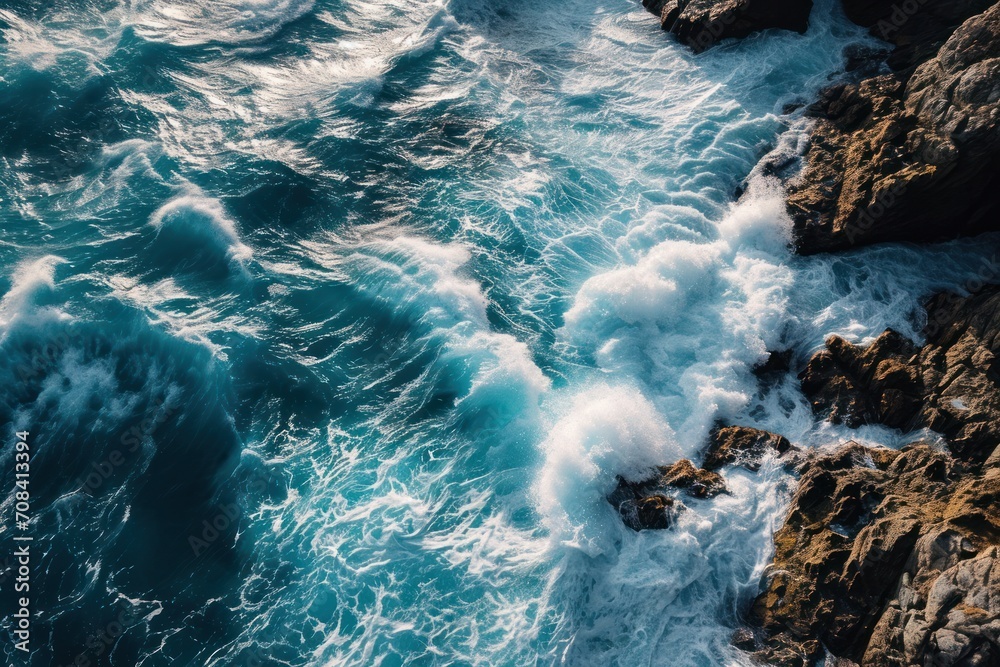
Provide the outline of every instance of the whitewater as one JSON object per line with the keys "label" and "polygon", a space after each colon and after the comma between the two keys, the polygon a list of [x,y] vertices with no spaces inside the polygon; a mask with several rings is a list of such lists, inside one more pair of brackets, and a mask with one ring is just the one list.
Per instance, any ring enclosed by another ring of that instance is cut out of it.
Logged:
{"label": "whitewater", "polygon": [[[890,326],[919,341],[922,299],[940,289],[970,290],[969,279],[998,263],[980,241],[919,248],[889,245],[832,256],[795,257],[780,183],[756,165],[766,156],[793,163],[809,136],[802,105],[843,72],[847,44],[876,45],[829,0],[818,1],[807,34],[768,31],[693,55],[632,0],[529,2],[302,0],[0,2],[0,418],[5,442],[24,429],[33,437],[36,637],[30,664],[189,665],[661,665],[675,667],[751,664],[728,640],[758,590],[795,478],[772,458],[757,472],[727,468],[728,494],[687,504],[673,530],[633,532],[605,499],[619,476],[635,480],[683,457],[697,460],[717,421],[769,429],[806,448],[853,440],[896,447],[919,437],[873,426],[853,431],[816,420],[793,375],[761,382],[752,372],[773,351],[791,350],[796,368],[833,333],[863,343]],[[6,475],[14,456],[4,447],[0,459]]]}

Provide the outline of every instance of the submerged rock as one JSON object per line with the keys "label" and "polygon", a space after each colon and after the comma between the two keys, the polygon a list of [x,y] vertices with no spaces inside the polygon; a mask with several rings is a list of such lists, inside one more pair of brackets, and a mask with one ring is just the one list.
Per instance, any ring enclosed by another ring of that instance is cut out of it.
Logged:
{"label": "submerged rock", "polygon": [[659,467],[653,478],[639,482],[631,482],[619,477],[617,487],[607,499],[617,509],[624,523],[635,530],[650,529],[664,529],[672,526],[678,514],[685,509],[683,505],[667,494],[668,488],[684,490],[689,496],[697,498],[708,498],[727,491],[724,479],[716,473],[695,467],[689,460],[683,459],[670,466]]}
{"label": "submerged rock", "polygon": [[657,493],[646,495],[633,493],[629,487],[620,485],[609,499],[619,512],[624,523],[629,527],[637,531],[645,529],[665,529],[672,526],[679,512],[683,510],[683,506],[668,495]]}
{"label": "submerged rock", "polygon": [[813,0],[643,0],[644,6],[660,18],[662,28],[676,35],[678,39],[687,44],[696,52],[703,51],[724,39],[742,37],[761,30],[775,28],[791,30],[802,33],[807,29]]}
{"label": "submerged rock", "polygon": [[737,464],[753,471],[758,470],[762,460],[769,450],[781,455],[794,449],[791,444],[785,437],[755,428],[740,426],[728,426],[715,429],[710,436],[710,442],[703,465],[706,470],[714,471],[728,464]]}
{"label": "submerged rock", "polygon": [[[802,174],[789,184],[788,207],[793,220],[796,249],[803,254],[839,250],[880,241],[929,241],[996,230],[1000,219],[997,193],[1000,158],[1000,3],[964,21],[928,60],[922,61],[923,50],[937,47],[933,37],[952,33],[946,21],[938,23],[930,38],[921,27],[932,9],[959,18],[980,8],[981,3],[971,2],[952,4],[912,1],[916,8],[909,18],[899,17],[897,45],[911,39],[906,63],[919,64],[915,69],[872,77],[855,84],[840,84],[827,90],[807,112],[816,119]],[[867,24],[888,10],[880,3],[870,11],[858,3],[847,12]]]}
{"label": "submerged rock", "polygon": [[655,475],[649,479],[637,482],[631,482],[619,477],[617,487],[608,497],[608,501],[619,511],[624,523],[635,530],[670,528],[684,507],[669,494],[670,489],[682,490],[692,498],[710,498],[728,491],[725,480],[716,470],[728,464],[738,464],[755,471],[768,451],[775,451],[780,455],[795,449],[786,438],[766,431],[742,426],[717,427],[711,434],[703,468],[696,467],[690,460],[682,459],[671,465],[658,467]]}

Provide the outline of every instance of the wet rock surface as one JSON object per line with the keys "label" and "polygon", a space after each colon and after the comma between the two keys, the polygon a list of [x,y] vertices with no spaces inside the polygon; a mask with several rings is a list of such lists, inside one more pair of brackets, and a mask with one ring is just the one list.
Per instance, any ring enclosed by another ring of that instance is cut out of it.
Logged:
{"label": "wet rock surface", "polygon": [[616,488],[607,499],[619,512],[624,523],[635,530],[670,528],[685,506],[673,496],[681,492],[689,498],[704,499],[728,492],[725,479],[716,471],[727,465],[739,465],[751,470],[757,470],[765,456],[772,452],[779,456],[796,450],[786,438],[766,431],[744,426],[719,426],[711,433],[703,467],[699,468],[686,458],[668,466],[660,466],[650,479],[632,483],[620,477]]}
{"label": "wet rock surface", "polygon": [[749,615],[758,630],[755,657],[766,663],[784,665],[809,665],[821,657],[824,647],[837,657],[863,665],[995,665],[998,658],[997,641],[1000,624],[1000,584],[995,547],[1000,539],[1000,468],[993,462],[981,464],[962,461],[929,445],[917,444],[895,451],[850,443],[829,453],[811,455],[802,464],[800,485],[785,523],[775,536],[775,558]]}
{"label": "wet rock surface", "polygon": [[965,298],[942,293],[928,303],[927,343],[920,347],[891,330],[864,348],[833,337],[799,376],[815,410],[850,426],[877,422],[905,430],[928,426],[946,437],[945,445],[914,444],[897,451],[849,443],[833,450],[800,456],[800,482],[784,525],[775,535],[775,557],[749,614],[750,624],[758,630],[751,648],[759,661],[779,665],[812,665],[827,651],[838,658],[863,667],[1000,665],[1000,565],[997,556],[1000,534],[1000,383],[996,359],[1000,338],[1000,287],[993,286]]}
{"label": "wet rock surface", "polygon": [[710,436],[710,442],[703,465],[706,470],[715,471],[728,464],[737,464],[754,471],[758,470],[765,455],[770,452],[782,455],[794,449],[789,441],[783,436],[750,427],[738,426],[728,426],[715,429]]}
{"label": "wet rock surface", "polygon": [[676,35],[679,40],[688,45],[696,52],[700,52],[727,38],[744,37],[754,32],[774,28],[805,32],[812,7],[812,0],[643,0],[644,6],[660,18],[662,28]]}
{"label": "wet rock surface", "polygon": [[879,423],[906,431],[927,427],[944,435],[953,454],[965,460],[984,461],[1000,441],[1000,288],[994,285],[966,298],[944,293],[935,297],[928,304],[927,344],[918,347],[894,331],[887,331],[868,347],[855,346],[838,337],[828,339],[825,350],[814,355],[800,376],[803,391],[817,412],[851,427]]}
{"label": "wet rock surface", "polygon": [[652,529],[663,529],[671,527],[684,506],[670,494],[680,491],[693,498],[708,498],[727,492],[725,481],[718,473],[696,467],[690,460],[683,459],[670,466],[664,466],[657,469],[657,474],[650,479],[639,482],[630,482],[620,477],[617,486],[607,500],[617,509],[624,523],[635,530]]}
{"label": "wet rock surface", "polygon": [[[784,524],[775,536],[775,557],[747,614],[748,626],[735,631],[731,642],[763,663],[794,667],[817,664],[870,667],[1000,667],[1000,374],[1000,288],[991,287],[970,296],[938,295],[929,303],[926,341],[921,346],[890,330],[866,347],[833,336],[798,376],[815,412],[850,427],[880,423],[906,432],[928,427],[943,436],[944,444],[915,443],[897,451],[852,443],[794,457],[801,479]],[[889,44],[884,48],[857,47],[844,54],[850,79],[826,89],[804,112],[813,124],[799,175],[786,182],[797,253],[834,252],[885,241],[928,242],[1000,230],[1000,3],[984,0],[842,0],[846,16]],[[771,27],[805,30],[809,5],[701,0],[643,0],[665,28],[699,52],[720,40]],[[789,452],[792,446],[779,436],[729,426],[713,432],[702,472],[710,472],[732,464],[755,470],[768,451]],[[633,503],[662,504],[665,473],[646,486],[621,483],[615,493]],[[776,356],[756,371],[762,382],[781,373],[792,358]],[[798,158],[759,168],[787,179]],[[678,480],[695,478],[685,466],[675,471]]]}
{"label": "wet rock surface", "polygon": [[[900,70],[865,79],[857,83],[842,83],[825,91],[806,113],[816,119],[801,175],[789,182],[788,207],[793,220],[796,249],[803,254],[840,250],[881,241],[931,241],[999,229],[997,193],[1000,146],[1000,3],[983,10],[982,3],[913,3],[909,15],[896,3],[899,27],[890,32],[898,47],[889,58]],[[863,24],[884,25],[885,5],[846,4],[847,13]],[[952,31],[951,25],[971,15]]]}

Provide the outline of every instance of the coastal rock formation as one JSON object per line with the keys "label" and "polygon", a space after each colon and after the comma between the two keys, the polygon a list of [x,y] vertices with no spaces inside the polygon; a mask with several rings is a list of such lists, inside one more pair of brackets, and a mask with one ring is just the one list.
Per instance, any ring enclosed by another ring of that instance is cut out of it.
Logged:
{"label": "coastal rock formation", "polygon": [[624,523],[635,530],[669,528],[685,506],[669,494],[671,489],[681,490],[692,498],[710,498],[727,491],[725,480],[716,470],[728,464],[741,465],[751,470],[757,470],[767,451],[774,451],[781,455],[795,449],[786,438],[763,430],[740,426],[718,427],[711,433],[703,468],[698,468],[689,460],[683,459],[669,466],[661,466],[652,478],[638,482],[631,482],[619,477],[617,487],[607,499],[619,512]]}
{"label": "coastal rock formation", "polygon": [[669,528],[685,506],[666,493],[669,488],[680,489],[695,498],[708,498],[727,491],[724,479],[717,473],[695,467],[689,460],[683,459],[670,466],[661,467],[653,478],[639,482],[631,482],[619,477],[617,487],[607,499],[619,512],[624,523],[635,530]]}
{"label": "coastal rock formation", "polygon": [[927,343],[921,348],[890,329],[865,348],[833,336],[799,376],[815,410],[849,426],[880,422],[903,430],[927,426],[947,437],[947,451],[920,443],[896,451],[849,443],[830,453],[811,454],[800,465],[801,480],[783,527],[775,535],[775,558],[750,613],[750,622],[758,631],[752,642],[740,641],[763,662],[786,666],[813,665],[826,651],[864,667],[1000,665],[1000,659],[1000,447],[1000,287],[992,286],[966,297],[940,293],[928,303]]}
{"label": "coastal rock formation", "polygon": [[1000,629],[1000,562],[997,558],[1000,529],[1000,455],[982,464],[965,462],[921,443],[897,451],[848,443],[833,452],[809,457],[801,467],[802,479],[785,523],[775,536],[775,558],[749,616],[758,632],[751,647],[760,661],[787,666],[813,664],[827,648],[833,655],[867,667],[914,665],[998,665]]}
{"label": "coastal rock formation", "polygon": [[[827,90],[806,112],[816,119],[802,174],[789,184],[788,207],[794,223],[796,249],[803,254],[839,250],[880,241],[931,241],[996,229],[999,211],[996,194],[1000,161],[1000,3],[962,23],[933,56],[911,71],[880,75],[855,83],[842,83]],[[937,26],[934,37],[948,31],[947,21],[937,24],[917,9],[898,30],[918,30],[906,40],[929,39],[915,27],[927,21]],[[929,41],[897,41],[897,45],[907,44],[908,54],[898,65],[920,59],[918,53],[936,43],[932,37]],[[974,1],[954,5],[946,12],[955,17],[979,7]],[[878,13],[864,13],[859,3],[851,12],[869,23]],[[926,6],[943,12],[943,2]]]}
{"label": "coastal rock formation", "polygon": [[785,437],[755,428],[740,426],[728,426],[715,429],[710,437],[710,444],[705,456],[703,466],[706,470],[714,471],[728,464],[737,464],[753,471],[758,470],[765,454],[770,450],[782,455],[794,449]]}
{"label": "coastal rock formation", "polygon": [[994,285],[965,298],[946,293],[937,296],[928,303],[927,343],[920,349],[894,331],[887,331],[866,348],[855,346],[838,337],[828,339],[825,350],[814,355],[800,376],[803,390],[817,412],[827,415],[830,420],[854,427],[864,424],[879,423],[906,431],[926,426],[946,436],[953,455],[966,460],[984,461],[1000,441],[1000,289]]}
{"label": "coastal rock formation", "polygon": [[723,39],[743,37],[760,30],[776,28],[805,32],[812,6],[812,0],[643,0],[643,5],[651,12],[660,17],[662,28],[676,35],[678,39],[687,44],[696,52],[701,52]]}
{"label": "coastal rock formation", "polygon": [[894,49],[887,59],[887,64],[894,70],[905,70],[934,56],[946,39],[968,18],[985,11],[993,4],[993,0],[843,0],[842,5],[846,14],[853,22],[869,28],[872,35],[894,45]]}
{"label": "coastal rock formation", "polygon": [[668,495],[651,490],[642,489],[621,480],[618,487],[607,500],[618,510],[624,524],[636,531],[647,529],[665,529],[670,527],[675,521],[678,514],[683,510],[683,506]]}

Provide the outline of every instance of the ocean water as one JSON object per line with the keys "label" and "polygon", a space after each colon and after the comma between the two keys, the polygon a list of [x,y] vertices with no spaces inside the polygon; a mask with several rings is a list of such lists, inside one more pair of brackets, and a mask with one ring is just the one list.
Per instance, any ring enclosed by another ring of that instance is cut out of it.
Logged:
{"label": "ocean water", "polygon": [[[33,630],[29,656],[2,645],[9,665],[595,665],[750,665],[728,640],[754,596],[794,481],[773,459],[757,473],[728,468],[729,495],[690,501],[674,530],[632,532],[604,499],[619,475],[638,480],[653,466],[699,455],[716,420],[774,429],[804,448],[853,438],[894,447],[919,436],[871,426],[853,432],[816,421],[792,376],[760,384],[750,370],[773,350],[792,350],[798,366],[833,332],[863,342],[891,326],[919,340],[922,298],[939,289],[969,290],[999,270],[995,242],[981,239],[928,247],[884,246],[831,257],[793,257],[780,184],[754,168],[766,154],[800,155],[809,129],[800,112],[784,113],[840,74],[845,45],[870,40],[829,0],[819,0],[807,34],[767,32],[693,56],[632,0],[529,2],[302,0],[0,2],[0,421],[3,427],[2,561],[13,550],[14,431],[30,431]],[[4,613],[14,605],[9,557],[0,577]]]}

